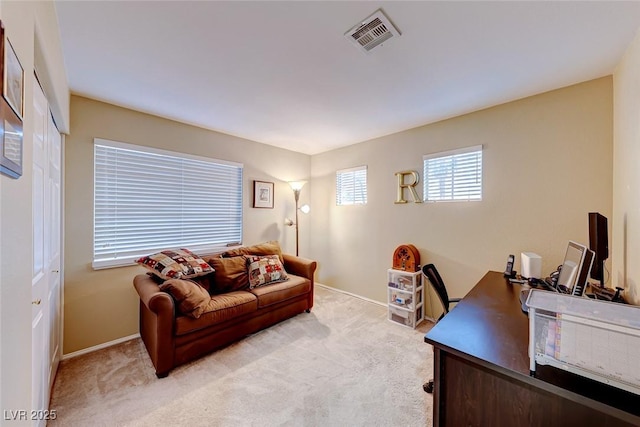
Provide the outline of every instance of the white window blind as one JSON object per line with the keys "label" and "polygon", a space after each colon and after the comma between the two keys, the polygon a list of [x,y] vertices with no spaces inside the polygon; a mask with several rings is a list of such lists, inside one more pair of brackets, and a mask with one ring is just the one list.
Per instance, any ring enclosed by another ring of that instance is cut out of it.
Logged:
{"label": "white window blind", "polygon": [[340,205],[367,204],[367,166],[360,166],[342,170],[336,172],[336,204]]}
{"label": "white window blind", "polygon": [[482,200],[482,145],[428,155],[423,156],[424,168],[424,201],[471,201]]}
{"label": "white window blind", "polygon": [[242,241],[242,186],[243,166],[239,164],[153,149],[111,141],[94,139],[94,247],[93,268],[104,268],[129,264],[139,257],[164,249],[187,248],[196,252],[204,252]]}

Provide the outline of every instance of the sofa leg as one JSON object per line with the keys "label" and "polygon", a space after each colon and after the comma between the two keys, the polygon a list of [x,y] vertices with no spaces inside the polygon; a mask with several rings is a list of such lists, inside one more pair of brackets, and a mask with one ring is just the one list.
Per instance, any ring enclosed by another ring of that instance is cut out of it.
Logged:
{"label": "sofa leg", "polygon": [[156,372],[156,375],[158,379],[166,378],[168,376],[169,372],[159,373]]}
{"label": "sofa leg", "polygon": [[310,313],[311,311],[311,309],[306,309],[305,311],[306,313]]}

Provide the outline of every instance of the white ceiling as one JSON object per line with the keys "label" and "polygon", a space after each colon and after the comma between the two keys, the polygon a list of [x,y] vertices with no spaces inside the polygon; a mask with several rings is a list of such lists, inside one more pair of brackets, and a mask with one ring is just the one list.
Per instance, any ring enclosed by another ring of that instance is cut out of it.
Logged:
{"label": "white ceiling", "polygon": [[[70,89],[73,93],[210,129],[307,154],[319,153],[565,86],[611,74],[640,26],[640,2],[586,1],[519,2],[353,1],[229,1],[56,1]],[[368,54],[362,53],[345,38],[343,34],[380,7],[402,34]]]}

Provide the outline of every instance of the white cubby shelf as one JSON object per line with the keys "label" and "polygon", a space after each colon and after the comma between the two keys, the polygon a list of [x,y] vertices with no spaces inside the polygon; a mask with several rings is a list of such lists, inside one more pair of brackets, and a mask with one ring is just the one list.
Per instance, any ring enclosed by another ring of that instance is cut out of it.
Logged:
{"label": "white cubby shelf", "polygon": [[387,269],[388,316],[388,320],[407,327],[414,328],[422,322],[425,318],[424,305],[425,297],[421,271],[414,272],[392,269]]}

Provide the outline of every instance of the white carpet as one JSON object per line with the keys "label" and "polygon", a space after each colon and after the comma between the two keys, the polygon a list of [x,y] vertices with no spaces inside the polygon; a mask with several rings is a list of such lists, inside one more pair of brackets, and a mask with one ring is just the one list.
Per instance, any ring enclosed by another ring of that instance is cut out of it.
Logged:
{"label": "white carpet", "polygon": [[54,387],[50,409],[57,411],[57,420],[49,422],[49,426],[156,426],[163,425],[218,426],[432,426],[432,397],[422,390],[422,383],[432,376],[432,348],[422,340],[431,323],[425,321],[416,331],[387,321],[386,308],[357,298],[317,286],[315,304],[311,314],[304,313],[244,339],[232,345],[172,371],[167,378],[157,379],[143,344],[137,339],[65,361],[61,365]]}

